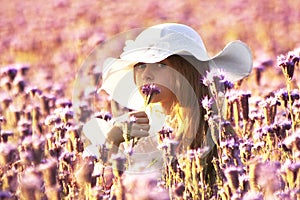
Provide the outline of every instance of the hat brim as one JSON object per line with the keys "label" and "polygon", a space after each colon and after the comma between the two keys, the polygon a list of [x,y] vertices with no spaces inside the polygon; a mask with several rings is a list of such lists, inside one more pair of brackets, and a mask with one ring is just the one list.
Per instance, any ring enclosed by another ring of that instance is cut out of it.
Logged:
{"label": "hat brim", "polygon": [[[100,90],[105,90],[116,102],[125,107],[136,110],[142,109],[144,105],[144,100],[137,88],[134,81],[133,66],[137,63],[141,62],[148,63],[154,63],[159,62],[174,54],[181,55],[187,55],[183,49],[180,49],[176,52],[171,52],[167,49],[161,48],[149,48],[145,49],[139,49],[124,56],[120,59],[114,58],[108,58],[104,64],[103,79],[103,83]],[[232,82],[235,82],[249,75],[252,69],[252,55],[248,46],[240,41],[234,41],[230,43],[214,57],[210,58],[204,55],[193,55],[199,62],[208,61],[210,70],[216,72],[221,71],[225,75],[226,79]],[[201,65],[197,65],[196,68],[202,67]],[[201,72],[201,69],[197,70]]]}
{"label": "hat brim", "polygon": [[234,41],[232,42],[227,44],[224,49],[211,59],[211,61],[209,65],[211,71],[212,70],[222,70],[227,80],[232,81],[230,82],[235,82],[247,76],[251,73],[253,64],[251,51],[248,46],[244,43],[240,41]]}

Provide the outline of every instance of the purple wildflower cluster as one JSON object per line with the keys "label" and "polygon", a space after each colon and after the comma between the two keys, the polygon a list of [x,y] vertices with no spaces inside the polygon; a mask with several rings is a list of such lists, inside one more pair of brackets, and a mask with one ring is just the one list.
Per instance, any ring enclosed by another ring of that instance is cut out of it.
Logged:
{"label": "purple wildflower cluster", "polygon": [[143,94],[146,95],[146,105],[147,105],[151,102],[153,95],[159,94],[161,91],[155,84],[151,83],[152,84],[146,84],[142,86],[142,90],[141,88]]}
{"label": "purple wildflower cluster", "polygon": [[163,127],[159,132],[159,138],[162,143],[165,138],[170,138],[168,139],[172,138],[173,129],[169,127]]}
{"label": "purple wildflower cluster", "polygon": [[94,117],[95,116],[97,118],[98,118],[102,119],[106,121],[110,121],[112,118],[112,114],[109,112],[102,111],[95,113]]}
{"label": "purple wildflower cluster", "polygon": [[217,75],[212,72],[207,72],[207,75],[200,80],[201,83],[208,87],[214,87],[214,91],[215,89],[217,92],[221,91],[226,91],[231,89],[235,86],[234,85],[231,81],[227,80],[225,75],[224,75],[223,71],[219,71],[219,72]]}
{"label": "purple wildflower cluster", "polygon": [[280,66],[285,74],[291,79],[293,78],[295,66],[299,65],[300,55],[297,56],[294,52],[290,52],[286,55],[281,55],[277,57],[277,62],[279,67]]}

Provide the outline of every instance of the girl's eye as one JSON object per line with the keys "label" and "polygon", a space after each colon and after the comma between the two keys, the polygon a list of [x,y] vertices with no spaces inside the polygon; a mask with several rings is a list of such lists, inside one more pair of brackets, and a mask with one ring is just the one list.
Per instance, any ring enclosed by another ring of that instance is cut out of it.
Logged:
{"label": "girl's eye", "polygon": [[167,65],[162,63],[158,63],[158,67],[162,68],[167,66]]}
{"label": "girl's eye", "polygon": [[134,68],[139,69],[147,68],[146,67],[146,63],[139,63],[135,65]]}

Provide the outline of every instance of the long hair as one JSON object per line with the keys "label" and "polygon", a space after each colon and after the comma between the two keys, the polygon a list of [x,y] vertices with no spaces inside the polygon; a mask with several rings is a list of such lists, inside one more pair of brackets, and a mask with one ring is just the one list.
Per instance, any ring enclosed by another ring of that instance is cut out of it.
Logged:
{"label": "long hair", "polygon": [[[178,100],[173,106],[173,110],[171,114],[174,124],[171,126],[178,127],[175,131],[175,136],[179,144],[179,149],[184,150],[187,148],[192,149],[202,148],[209,143],[206,139],[211,138],[208,124],[205,118],[206,111],[202,106],[201,102],[204,97],[209,95],[209,88],[203,84],[202,80],[205,73],[209,70],[208,66],[208,62],[200,62],[193,57],[189,56],[184,57],[177,55],[169,56],[168,58],[173,68],[177,71],[188,81],[189,85],[183,84],[179,81],[176,85],[176,90],[175,92]],[[207,183],[211,185],[215,183],[215,171],[212,162],[213,158],[217,155],[216,145],[212,145],[206,155],[200,159],[205,163],[204,169],[205,179]],[[190,98],[195,95],[197,99]]]}
{"label": "long hair", "polygon": [[[172,64],[172,68],[179,72],[181,76],[176,76],[175,91],[178,101],[174,103],[171,115],[174,123],[173,126],[177,127],[176,133],[175,137],[181,142],[180,146],[183,148],[201,148],[205,143],[206,137],[206,133],[208,126],[204,116],[206,115],[205,109],[201,106],[201,101],[204,97],[209,95],[209,89],[202,82],[203,75],[199,72],[198,68],[202,68],[202,70],[208,69],[208,62],[198,62],[198,66],[195,66],[191,61],[191,57],[184,57],[177,55],[173,55],[168,57],[168,61]],[[184,79],[189,84],[182,84]]]}

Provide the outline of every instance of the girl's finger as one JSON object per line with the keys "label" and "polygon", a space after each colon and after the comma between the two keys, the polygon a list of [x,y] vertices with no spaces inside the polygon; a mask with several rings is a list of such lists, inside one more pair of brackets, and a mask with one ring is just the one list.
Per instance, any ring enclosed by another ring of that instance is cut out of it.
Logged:
{"label": "girl's finger", "polygon": [[136,118],[135,121],[135,123],[140,124],[149,124],[149,119],[147,118]]}
{"label": "girl's finger", "polygon": [[149,131],[150,127],[150,125],[148,124],[133,124],[131,128],[131,130],[147,131]]}
{"label": "girl's finger", "polygon": [[130,135],[134,137],[141,138],[141,137],[145,137],[149,136],[149,135],[148,131],[140,130],[132,130]]}
{"label": "girl's finger", "polygon": [[146,115],[145,111],[132,111],[134,112],[130,112],[130,116],[141,117],[147,117],[147,113]]}

